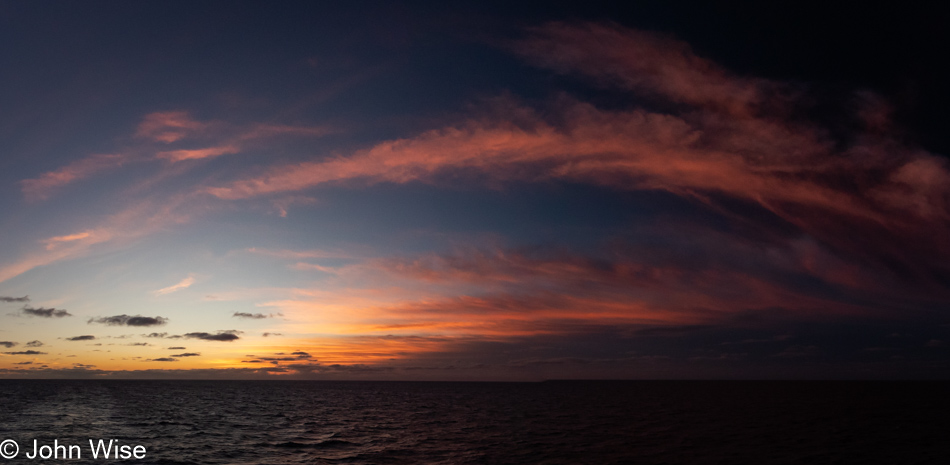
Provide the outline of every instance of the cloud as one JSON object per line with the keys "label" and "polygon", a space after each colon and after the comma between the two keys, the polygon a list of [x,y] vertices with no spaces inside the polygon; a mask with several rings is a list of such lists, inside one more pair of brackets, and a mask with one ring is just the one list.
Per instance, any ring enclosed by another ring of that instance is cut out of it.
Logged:
{"label": "cloud", "polygon": [[201,148],[193,148],[159,151],[155,157],[173,162],[211,158],[223,155],[240,153],[246,145],[253,147],[257,141],[279,137],[318,137],[337,132],[337,129],[326,127],[297,126],[274,124],[235,125],[220,121],[212,122],[203,122],[192,119],[187,112],[177,111],[147,114],[136,133],[136,137],[147,141],[171,144],[187,140],[196,140],[211,141],[214,145]]}
{"label": "cloud", "polygon": [[26,350],[28,351],[8,352],[3,352],[3,354],[8,355],[44,355],[47,353],[31,350]]}
{"label": "cloud", "polygon": [[96,338],[95,336],[91,335],[80,335],[82,336],[78,336],[66,338],[67,341],[80,341],[95,340]]}
{"label": "cloud", "polygon": [[280,217],[285,218],[287,217],[289,208],[294,205],[311,205],[319,203],[319,200],[313,197],[297,195],[288,195],[274,200],[273,205],[278,211]]}
{"label": "cloud", "polygon": [[158,142],[171,143],[199,133],[209,128],[210,124],[193,120],[186,111],[171,111],[147,114],[139,125],[135,134],[136,137]]}
{"label": "cloud", "polygon": [[150,359],[145,360],[147,361],[164,362],[175,362],[179,361],[175,358],[163,357],[160,358]]}
{"label": "cloud", "polygon": [[246,250],[250,253],[280,258],[293,259],[322,258],[355,258],[352,252],[346,252],[338,250],[324,250],[320,249],[308,250],[279,250],[256,248],[253,247]]}
{"label": "cloud", "polygon": [[617,89],[670,110],[663,114],[644,107],[620,110],[604,109],[566,97],[542,110],[529,108],[509,98],[498,99],[480,116],[409,138],[386,141],[350,154],[273,167],[259,174],[205,189],[221,199],[239,199],[297,191],[330,184],[424,183],[445,184],[461,179],[493,183],[556,181],[588,184],[614,190],[661,192],[703,207],[741,227],[776,231],[781,223],[817,244],[821,252],[857,267],[890,274],[927,292],[946,293],[950,275],[950,172],[947,160],[901,142],[900,135],[883,132],[879,116],[865,122],[868,114],[882,115],[879,101],[857,92],[849,103],[823,113],[854,124],[852,133],[837,136],[823,121],[809,120],[816,97],[799,85],[737,75],[698,55],[686,44],[671,38],[612,25],[552,23],[535,29],[512,49],[533,63]]}
{"label": "cloud", "polygon": [[95,233],[94,231],[83,231],[83,232],[61,236],[52,237],[45,240],[46,246],[46,250],[53,250],[62,244],[65,243],[80,241],[91,238]]}
{"label": "cloud", "polygon": [[17,345],[19,343],[8,341],[0,341],[0,346],[6,347],[7,348],[11,348]]}
{"label": "cloud", "polygon": [[183,210],[186,205],[194,205],[193,200],[184,195],[176,195],[159,201],[147,200],[134,203],[123,210],[109,216],[97,227],[74,233],[54,237],[39,241],[45,245],[42,251],[32,251],[11,263],[0,265],[0,283],[39,267],[83,256],[89,253],[96,246],[104,248],[106,243],[115,247],[169,226],[186,222],[189,218],[189,214]]}
{"label": "cloud", "polygon": [[195,282],[195,278],[192,276],[188,276],[178,283],[174,285],[170,286],[154,291],[153,292],[154,295],[163,295],[175,292],[189,287]]}
{"label": "cloud", "polygon": [[243,332],[234,330],[224,330],[213,334],[205,332],[197,332],[187,333],[182,337],[212,341],[217,341],[230,342],[241,338],[237,336]]}
{"label": "cloud", "polygon": [[164,325],[168,322],[168,318],[158,316],[154,317],[148,317],[137,315],[135,316],[123,315],[95,318],[88,319],[89,324],[94,323],[105,324],[111,326],[134,326],[139,327],[160,326]]}
{"label": "cloud", "polygon": [[227,145],[226,146],[212,147],[202,149],[180,150],[159,152],[156,156],[159,158],[166,159],[175,162],[186,160],[200,159],[217,157],[221,155],[239,153],[240,149],[237,146]]}
{"label": "cloud", "polygon": [[184,350],[187,348],[183,347],[179,347],[175,346],[177,347],[169,347],[166,349],[171,350]]}
{"label": "cloud", "polygon": [[264,337],[271,337],[282,336],[282,334],[281,333],[269,332],[265,332],[261,334]]}
{"label": "cloud", "polygon": [[282,362],[308,360],[315,361],[308,352],[296,351],[289,355],[282,353],[277,353],[272,357],[258,357],[247,360],[242,360],[242,363],[265,363],[265,362],[276,365]]}
{"label": "cloud", "polygon": [[0,296],[0,302],[9,303],[13,303],[28,302],[30,301],[29,296],[19,297]]}
{"label": "cloud", "polygon": [[231,316],[234,317],[246,319],[262,319],[273,318],[277,316],[283,316],[279,313],[276,315],[272,314],[252,313],[240,312],[236,312]]}
{"label": "cloud", "polygon": [[39,308],[25,307],[21,309],[22,313],[32,317],[33,316],[47,318],[60,318],[69,316],[73,316],[67,311],[62,309],[50,308]]}
{"label": "cloud", "polygon": [[[535,64],[625,93],[638,107],[604,108],[566,96],[539,109],[507,97],[492,101],[466,119],[406,138],[382,142],[353,152],[258,170],[236,179],[217,177],[208,192],[224,200],[270,195],[276,206],[290,193],[319,186],[418,183],[542,183],[585,184],[609,191],[639,191],[663,206],[664,213],[626,224],[621,232],[583,250],[491,247],[457,250],[421,256],[366,260],[356,265],[339,267],[338,282],[383,276],[390,289],[341,289],[331,302],[318,292],[269,303],[293,316],[311,317],[342,333],[387,336],[425,333],[443,339],[406,340],[386,346],[377,338],[363,346],[349,342],[306,350],[335,357],[397,358],[450,351],[462,337],[476,336],[515,353],[551,346],[610,345],[625,351],[640,343],[697,345],[681,351],[639,346],[631,363],[683,354],[681,362],[728,361],[747,353],[790,361],[833,350],[800,336],[801,346],[770,342],[777,322],[785,329],[803,321],[830,324],[853,318],[936,318],[947,299],[950,259],[947,162],[889,134],[886,103],[859,95],[835,116],[849,120],[856,128],[843,136],[807,116],[814,113],[807,87],[737,75],[694,53],[688,45],[673,39],[611,25],[554,23],[534,29],[511,49]],[[244,147],[238,130],[211,139],[211,123],[199,123],[184,113],[154,116],[140,127],[139,138],[176,145],[163,152],[170,160],[214,156],[213,150]],[[99,227],[46,239],[47,257],[72,256],[115,230]],[[616,354],[532,355],[508,361],[523,367],[595,365],[627,359]],[[298,364],[300,372],[383,372],[384,366]],[[236,331],[225,331],[156,337],[237,340]],[[741,353],[711,350],[702,343],[721,346],[724,341],[742,341]],[[323,257],[324,252],[273,251],[283,257]],[[247,363],[287,362],[297,355],[277,354]],[[927,333],[913,344],[944,340],[944,335]],[[233,317],[255,319],[258,314],[238,312]],[[36,258],[13,271],[46,262]],[[913,328],[897,328],[904,334],[916,334]],[[860,347],[874,347],[875,341],[861,341]]]}
{"label": "cloud", "polygon": [[248,140],[261,139],[282,136],[294,136],[319,137],[340,132],[339,129],[325,126],[300,126],[286,125],[264,124],[256,124],[242,131],[238,137],[241,140]]}
{"label": "cloud", "polygon": [[47,172],[34,179],[27,179],[20,182],[23,194],[28,201],[36,201],[48,199],[58,189],[75,181],[87,178],[106,170],[119,167],[128,162],[130,158],[123,154],[96,154],[69,164],[54,171]]}
{"label": "cloud", "polygon": [[735,76],[709,60],[696,56],[688,44],[671,37],[624,28],[616,25],[592,23],[551,23],[530,29],[530,36],[514,44],[513,50],[535,64],[564,73],[584,75],[598,80],[607,85],[659,96],[679,103],[725,111],[731,114],[744,115],[754,111],[770,97],[769,92],[774,84],[764,80]]}
{"label": "cloud", "polygon": [[179,354],[171,355],[171,357],[177,357],[175,358],[186,357],[193,357],[202,355],[199,353],[181,353],[183,354]]}

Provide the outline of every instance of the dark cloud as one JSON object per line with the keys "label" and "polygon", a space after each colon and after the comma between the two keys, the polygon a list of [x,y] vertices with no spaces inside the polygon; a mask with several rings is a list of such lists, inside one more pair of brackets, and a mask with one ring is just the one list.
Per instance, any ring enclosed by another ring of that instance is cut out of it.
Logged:
{"label": "dark cloud", "polygon": [[175,354],[170,356],[173,357],[177,357],[175,358],[186,357],[193,357],[202,355],[199,353],[183,353],[181,354]]}
{"label": "dark cloud", "polygon": [[149,317],[137,315],[135,316],[123,315],[96,318],[88,320],[88,324],[95,323],[104,324],[112,326],[134,326],[139,327],[160,326],[166,324],[168,320],[167,318],[158,316],[154,317]]}
{"label": "dark cloud", "polygon": [[185,347],[179,347],[175,346],[177,347],[168,347],[168,350],[184,350],[187,348]]}
{"label": "dark cloud", "polygon": [[282,352],[275,353],[273,357],[256,357],[250,360],[243,360],[242,363],[261,363],[268,362],[276,365],[280,362],[286,362],[307,360],[316,361],[308,352],[298,351],[290,354],[289,356]]}
{"label": "dark cloud", "polygon": [[264,337],[277,336],[282,336],[282,334],[281,333],[269,332],[265,332],[261,335]]}
{"label": "dark cloud", "polygon": [[164,357],[160,357],[162,358],[149,359],[146,361],[166,362],[177,362],[178,360],[174,358]]}
{"label": "dark cloud", "polygon": [[29,316],[34,316],[46,318],[60,318],[69,316],[73,316],[67,311],[62,309],[48,308],[40,308],[24,307],[21,311],[25,314]]}
{"label": "dark cloud", "polygon": [[260,319],[273,318],[277,316],[283,316],[280,313],[276,314],[249,313],[243,312],[235,312],[232,316],[234,317],[248,319]]}
{"label": "dark cloud", "polygon": [[3,346],[7,348],[12,348],[12,347],[17,345],[19,343],[8,341],[0,341],[0,346]]}
{"label": "dark cloud", "polygon": [[3,354],[8,355],[44,355],[47,353],[31,350],[26,350],[28,351],[8,352],[3,352]]}
{"label": "dark cloud", "polygon": [[151,338],[160,338],[175,339],[179,339],[184,336],[178,335],[170,335],[165,332],[157,333],[159,332],[154,332],[147,334],[142,334],[142,337]]}
{"label": "dark cloud", "polygon": [[30,365],[34,363],[31,361],[23,361],[25,362],[21,362],[13,363],[16,365]]}
{"label": "dark cloud", "polygon": [[83,335],[79,336],[67,338],[65,339],[68,341],[80,341],[95,340],[96,338],[95,336],[91,335]]}
{"label": "dark cloud", "polygon": [[33,340],[35,341],[31,341],[25,344],[26,347],[40,347],[44,345],[43,342],[42,342],[38,340]]}
{"label": "dark cloud", "polygon": [[29,296],[19,297],[0,296],[0,302],[9,303],[15,303],[28,302],[30,301]]}
{"label": "dark cloud", "polygon": [[242,333],[241,331],[233,330],[227,330],[223,331],[220,331],[214,334],[203,332],[197,332],[187,333],[182,337],[189,338],[213,341],[219,341],[230,342],[241,338],[237,335]]}
{"label": "dark cloud", "polygon": [[139,342],[135,343],[131,343],[125,345],[132,346],[150,346],[151,344],[144,342]]}

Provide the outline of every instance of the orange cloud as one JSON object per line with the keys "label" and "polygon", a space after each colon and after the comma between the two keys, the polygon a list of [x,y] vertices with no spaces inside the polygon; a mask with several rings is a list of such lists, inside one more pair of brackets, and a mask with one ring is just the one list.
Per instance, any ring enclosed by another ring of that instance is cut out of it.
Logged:
{"label": "orange cloud", "polygon": [[[850,317],[887,318],[888,306],[867,303],[868,296],[885,301],[909,297],[901,292],[879,291],[872,287],[876,278],[839,262],[831,255],[807,243],[770,254],[755,251],[762,245],[710,236],[708,243],[689,243],[690,254],[677,255],[676,250],[650,248],[609,251],[610,259],[578,256],[563,251],[526,253],[513,250],[463,250],[448,254],[406,258],[373,259],[331,270],[335,277],[331,287],[370,283],[372,287],[345,287],[334,290],[296,290],[290,298],[261,304],[282,311],[291,322],[280,331],[324,334],[361,335],[444,336],[506,341],[516,338],[593,333],[604,330],[633,332],[642,327],[708,326],[722,328],[755,327],[774,318],[798,321],[833,321]],[[801,286],[797,283],[815,277],[833,286],[845,286],[845,292],[827,293],[819,286]],[[684,235],[696,236],[696,230]]]}

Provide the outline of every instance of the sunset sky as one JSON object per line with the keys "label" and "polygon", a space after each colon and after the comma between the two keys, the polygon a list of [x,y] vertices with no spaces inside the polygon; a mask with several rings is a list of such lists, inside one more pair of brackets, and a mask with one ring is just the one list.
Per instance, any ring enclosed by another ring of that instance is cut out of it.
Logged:
{"label": "sunset sky", "polygon": [[950,138],[946,14],[901,9],[821,10],[795,7],[713,6],[699,2],[643,2],[632,6],[484,3],[448,7],[439,3],[203,2],[0,2],[0,377],[393,379],[400,380],[533,380],[575,378],[947,378],[950,367]]}

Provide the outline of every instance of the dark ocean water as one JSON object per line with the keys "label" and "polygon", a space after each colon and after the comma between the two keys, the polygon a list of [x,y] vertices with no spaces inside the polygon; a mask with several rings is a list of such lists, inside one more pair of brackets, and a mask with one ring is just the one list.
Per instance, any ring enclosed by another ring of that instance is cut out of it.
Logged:
{"label": "dark ocean water", "polygon": [[76,381],[0,380],[0,441],[13,438],[21,448],[18,456],[7,463],[44,462],[24,458],[34,444],[80,444],[82,458],[68,463],[117,463],[91,457],[88,439],[115,439],[126,445],[144,445],[146,458],[126,462],[158,464],[457,464],[611,464],[941,464],[950,462],[950,382],[724,382],[690,381],[486,383],[195,381]]}

